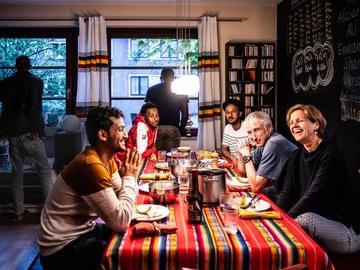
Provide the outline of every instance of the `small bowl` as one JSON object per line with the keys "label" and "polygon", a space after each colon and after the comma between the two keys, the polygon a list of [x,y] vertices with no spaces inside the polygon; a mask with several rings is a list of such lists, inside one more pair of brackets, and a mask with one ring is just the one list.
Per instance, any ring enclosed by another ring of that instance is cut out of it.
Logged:
{"label": "small bowl", "polygon": [[200,162],[196,160],[184,159],[181,159],[177,160],[172,160],[168,162],[171,173],[176,177],[178,177],[180,175],[185,175],[187,174],[187,170],[188,168],[197,167],[199,163]]}
{"label": "small bowl", "polygon": [[153,200],[155,203],[166,204],[174,203],[179,193],[179,188],[180,184],[174,181],[168,180],[158,180],[160,181],[155,181],[149,184],[149,192],[150,196]]}

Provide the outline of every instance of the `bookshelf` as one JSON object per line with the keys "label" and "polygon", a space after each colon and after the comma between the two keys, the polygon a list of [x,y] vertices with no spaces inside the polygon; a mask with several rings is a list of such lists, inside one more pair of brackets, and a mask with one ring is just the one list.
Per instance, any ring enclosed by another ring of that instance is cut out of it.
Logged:
{"label": "bookshelf", "polygon": [[260,110],[269,114],[275,127],[275,96],[275,43],[231,42],[226,43],[226,97],[231,98],[240,99],[243,106],[244,116],[245,118],[250,112]]}

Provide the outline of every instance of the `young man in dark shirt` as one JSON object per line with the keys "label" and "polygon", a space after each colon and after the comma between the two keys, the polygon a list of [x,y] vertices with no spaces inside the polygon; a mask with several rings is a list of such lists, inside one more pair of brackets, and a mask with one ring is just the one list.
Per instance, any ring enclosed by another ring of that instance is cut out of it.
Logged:
{"label": "young man in dark shirt", "polygon": [[23,182],[23,167],[25,158],[29,158],[37,164],[44,202],[51,187],[51,178],[50,169],[44,144],[41,139],[43,132],[42,105],[43,81],[38,77],[29,72],[31,66],[30,59],[26,56],[19,56],[16,60],[16,66],[17,72],[13,75],[5,79],[0,82],[0,100],[2,103],[2,110],[0,120],[0,136],[8,137],[9,143],[9,152],[12,169],[12,196],[14,207],[14,221],[20,221],[29,213],[24,207]]}
{"label": "young man in dark shirt", "polygon": [[149,88],[146,95],[145,102],[151,102],[155,104],[159,111],[159,118],[160,116],[156,145],[157,150],[165,150],[170,151],[174,147],[178,147],[180,144],[180,130],[184,130],[188,117],[188,104],[189,100],[186,95],[178,95],[171,92],[171,84],[174,78],[174,71],[170,68],[164,68],[161,73],[161,83],[155,85]]}

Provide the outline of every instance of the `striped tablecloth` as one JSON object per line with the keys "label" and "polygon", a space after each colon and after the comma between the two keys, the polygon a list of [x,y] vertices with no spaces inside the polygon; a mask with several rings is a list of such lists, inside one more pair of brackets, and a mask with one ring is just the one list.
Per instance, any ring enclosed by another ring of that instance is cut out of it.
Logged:
{"label": "striped tablecloth", "polygon": [[[222,212],[219,207],[203,207],[203,222],[199,225],[187,224],[187,207],[183,200],[184,196],[180,194],[176,203],[168,206],[170,213],[168,217],[164,218],[159,222],[167,224],[176,224],[178,229],[176,234],[147,237],[133,237],[132,232],[133,223],[122,239],[116,232],[111,238],[103,255],[103,269],[165,269],[180,269],[184,267],[196,269],[278,269],[301,263],[306,264],[309,269],[334,269],[326,254],[295,222],[264,196],[263,199],[271,203],[272,209],[281,212],[282,220],[256,219],[238,219],[238,232],[234,235],[230,235],[225,232]],[[149,195],[140,193],[138,199],[137,204],[150,203]],[[144,172],[150,172],[154,170],[152,161],[145,165]],[[237,170],[228,168],[228,175],[237,176]],[[246,196],[250,196],[250,192],[243,192]],[[238,197],[242,192],[233,194]]]}

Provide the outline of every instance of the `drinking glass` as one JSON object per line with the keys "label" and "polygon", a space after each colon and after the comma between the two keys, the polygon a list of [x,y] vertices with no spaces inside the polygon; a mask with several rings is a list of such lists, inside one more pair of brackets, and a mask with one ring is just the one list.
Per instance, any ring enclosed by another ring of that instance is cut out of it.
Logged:
{"label": "drinking glass", "polygon": [[158,150],[158,154],[157,158],[158,162],[165,162],[166,158],[166,150]]}
{"label": "drinking glass", "polygon": [[225,231],[229,234],[236,234],[238,225],[237,226],[238,213],[238,209],[234,208],[230,207],[232,206],[227,206],[223,208],[224,215],[224,219]]}

